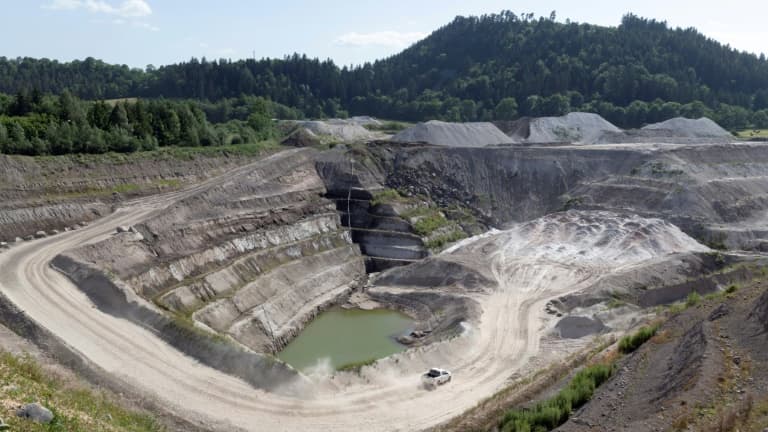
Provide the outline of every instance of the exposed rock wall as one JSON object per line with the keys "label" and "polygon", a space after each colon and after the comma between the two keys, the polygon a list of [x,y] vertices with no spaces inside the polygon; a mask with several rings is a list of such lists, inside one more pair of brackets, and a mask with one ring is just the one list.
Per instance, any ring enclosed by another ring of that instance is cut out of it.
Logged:
{"label": "exposed rock wall", "polygon": [[411,193],[425,195],[442,207],[458,205],[473,209],[478,217],[493,227],[528,220],[553,212],[571,208],[609,210],[661,217],[676,224],[696,238],[734,248],[761,249],[768,247],[768,228],[764,216],[768,211],[768,146],[761,143],[722,143],[694,145],[660,145],[640,144],[548,147],[451,148],[422,145],[400,146],[370,145],[358,166],[371,167],[363,176],[377,177],[382,185]]}
{"label": "exposed rock wall", "polygon": [[82,222],[89,222],[110,213],[114,203],[128,197],[155,193],[176,188],[183,184],[194,182],[247,162],[250,158],[238,156],[192,156],[183,159],[160,154],[134,154],[130,155],[76,155],[39,158],[0,155],[0,241],[12,241],[17,237],[23,238],[41,231],[62,230]]}
{"label": "exposed rock wall", "polygon": [[71,252],[73,258],[108,272],[137,295],[184,319],[192,319],[198,326],[230,336],[243,345],[260,352],[273,352],[283,347],[318,311],[349,293],[364,277],[363,259],[348,232],[341,224],[333,203],[324,197],[326,190],[315,169],[316,151],[309,149],[298,149],[277,154],[208,186],[197,189],[133,227],[130,232],[116,234],[104,241]]}

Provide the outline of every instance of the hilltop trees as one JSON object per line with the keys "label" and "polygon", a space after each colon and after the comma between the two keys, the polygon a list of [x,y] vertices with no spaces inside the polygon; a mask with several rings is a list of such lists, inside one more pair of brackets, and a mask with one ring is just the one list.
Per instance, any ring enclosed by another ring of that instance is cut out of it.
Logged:
{"label": "hilltop trees", "polygon": [[22,92],[12,98],[0,93],[0,153],[32,155],[80,153],[129,152],[154,149],[159,146],[215,146],[225,144],[238,144],[261,141],[271,138],[274,134],[272,118],[274,104],[264,98],[246,99],[252,104],[241,113],[248,121],[234,119],[214,125],[208,121],[200,103],[191,101],[152,100],[148,102],[141,100],[108,103],[104,101],[89,102],[81,100],[66,91],[59,96],[41,95],[34,97]]}

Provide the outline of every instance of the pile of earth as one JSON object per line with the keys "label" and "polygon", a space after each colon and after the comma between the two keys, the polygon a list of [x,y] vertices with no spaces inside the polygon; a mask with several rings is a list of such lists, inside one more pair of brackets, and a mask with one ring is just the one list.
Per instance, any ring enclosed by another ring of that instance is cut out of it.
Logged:
{"label": "pile of earth", "polygon": [[662,122],[648,125],[640,129],[635,129],[618,132],[608,132],[599,137],[598,143],[659,143],[692,144],[721,143],[733,141],[733,136],[715,122],[707,118],[691,119],[678,117]]}
{"label": "pile of earth", "polygon": [[731,137],[731,134],[709,118],[690,119],[679,117],[662,122],[648,125],[642,128],[642,130],[650,131],[657,130],[664,131],[667,136],[673,137],[696,138],[723,137]]}
{"label": "pile of earth", "polygon": [[359,118],[356,120],[352,119],[348,120],[342,119],[332,119],[324,121],[315,120],[311,121],[292,121],[287,124],[296,127],[296,130],[304,130],[303,135],[320,140],[324,137],[333,141],[346,142],[353,142],[364,141],[376,138],[376,134],[365,128],[362,124],[371,124],[372,119]]}
{"label": "pile of earth", "polygon": [[434,120],[425,123],[421,123],[400,132],[392,137],[392,141],[413,143],[418,142],[451,147],[483,147],[493,145],[512,143],[512,140],[493,124],[488,122],[464,123],[450,123]]}
{"label": "pile of earth", "polygon": [[549,117],[533,118],[527,117],[511,122],[502,122],[498,125],[505,131],[514,142],[521,143],[559,143],[592,144],[598,142],[605,133],[622,133],[620,129],[597,114],[578,112],[574,112],[560,117]]}

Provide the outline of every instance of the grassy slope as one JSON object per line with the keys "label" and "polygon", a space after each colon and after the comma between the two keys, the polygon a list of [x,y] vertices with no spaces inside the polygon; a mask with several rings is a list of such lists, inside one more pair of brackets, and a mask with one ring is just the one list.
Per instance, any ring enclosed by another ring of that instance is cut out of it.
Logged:
{"label": "grassy slope", "polygon": [[[0,417],[11,426],[10,431],[69,431],[73,432],[86,431],[129,431],[133,432],[156,431],[165,431],[164,427],[149,415],[128,410],[117,404],[106,395],[74,384],[52,375],[30,356],[20,356],[0,351]],[[20,405],[37,402],[54,411],[55,417],[51,424],[43,425],[15,417],[15,411]]]}

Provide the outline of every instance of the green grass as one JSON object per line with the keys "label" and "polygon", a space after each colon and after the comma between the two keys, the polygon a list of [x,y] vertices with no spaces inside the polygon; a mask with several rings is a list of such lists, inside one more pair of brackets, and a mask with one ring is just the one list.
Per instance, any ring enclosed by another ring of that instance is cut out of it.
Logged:
{"label": "green grass", "polygon": [[768,138],[768,129],[748,129],[741,131],[737,132],[737,136],[741,138],[747,138],[745,139],[756,138]]}
{"label": "green grass", "polygon": [[421,236],[427,236],[438,229],[447,226],[449,222],[440,212],[434,211],[431,215],[420,217],[413,225],[414,231]]}
{"label": "green grass", "polygon": [[386,189],[374,193],[373,198],[370,204],[373,206],[384,204],[388,204],[401,201],[404,199],[397,190],[393,189]]}
{"label": "green grass", "polygon": [[456,241],[461,240],[467,237],[467,234],[463,231],[457,230],[450,233],[438,236],[429,240],[425,242],[425,246],[429,249],[435,250],[439,249],[448,244]]}
{"label": "green grass", "polygon": [[597,364],[583,368],[573,377],[566,387],[561,390],[555,397],[538,403],[531,409],[512,409],[505,414],[499,426],[502,432],[518,432],[547,431],[552,430],[564,423],[569,417],[572,411],[586,403],[593,396],[595,389],[610,378],[613,373],[613,365]]}
{"label": "green grass", "polygon": [[639,348],[645,342],[655,335],[658,329],[658,325],[653,325],[651,326],[645,326],[641,328],[635,333],[632,335],[626,336],[621,339],[619,343],[619,351],[624,354],[627,354],[632,352]]}
{"label": "green grass", "polygon": [[354,362],[344,364],[337,367],[336,370],[340,372],[359,372],[363,367],[371,365],[375,363],[379,359],[375,358],[370,358],[370,359]]}
{"label": "green grass", "polygon": [[686,301],[685,303],[686,307],[692,307],[698,305],[701,301],[701,295],[694,291],[687,296]]}
{"label": "green grass", "polygon": [[[0,415],[10,426],[10,431],[49,432],[55,431],[80,432],[93,431],[162,432],[166,429],[149,415],[128,410],[116,404],[104,393],[84,388],[79,388],[65,382],[60,378],[48,375],[44,370],[32,357],[27,355],[21,356],[11,354],[7,352],[0,352],[0,388],[5,389],[2,398],[11,403],[0,404]],[[54,414],[54,420],[47,425],[39,424],[16,417],[11,406],[34,402],[47,406]]]}

